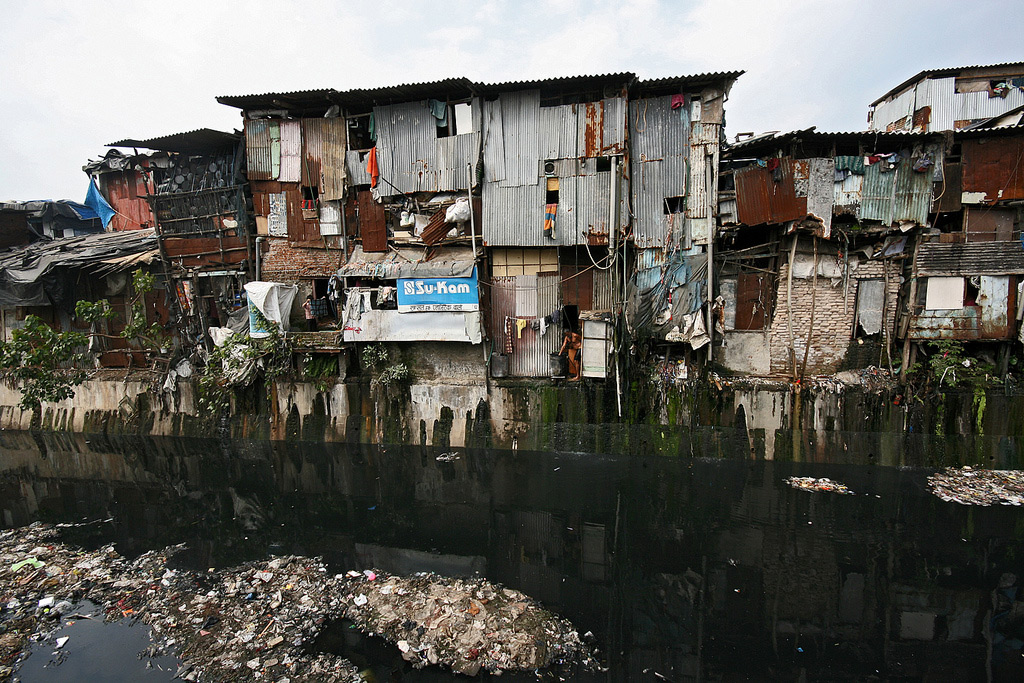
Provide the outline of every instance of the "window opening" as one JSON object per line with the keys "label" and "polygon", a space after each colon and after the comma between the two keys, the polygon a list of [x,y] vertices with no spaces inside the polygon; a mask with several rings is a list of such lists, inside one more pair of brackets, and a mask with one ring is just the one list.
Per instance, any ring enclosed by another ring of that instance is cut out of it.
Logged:
{"label": "window opening", "polygon": [[373,147],[374,143],[370,136],[369,127],[370,114],[354,116],[348,119],[348,145],[349,149],[358,150],[367,150]]}
{"label": "window opening", "polygon": [[683,213],[685,210],[685,196],[676,196],[674,197],[666,197],[663,202],[663,214],[672,214]]}
{"label": "window opening", "polygon": [[611,170],[611,157],[598,157],[596,160],[596,172],[607,172]]}

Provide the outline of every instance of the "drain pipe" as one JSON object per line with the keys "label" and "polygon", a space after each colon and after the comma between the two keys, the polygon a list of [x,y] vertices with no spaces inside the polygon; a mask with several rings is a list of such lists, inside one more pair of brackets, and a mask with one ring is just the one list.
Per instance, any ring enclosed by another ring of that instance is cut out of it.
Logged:
{"label": "drain pipe", "polygon": [[260,244],[267,238],[264,236],[257,236],[255,241],[256,253],[256,265],[255,269],[256,277],[256,281],[261,281],[261,253]]}

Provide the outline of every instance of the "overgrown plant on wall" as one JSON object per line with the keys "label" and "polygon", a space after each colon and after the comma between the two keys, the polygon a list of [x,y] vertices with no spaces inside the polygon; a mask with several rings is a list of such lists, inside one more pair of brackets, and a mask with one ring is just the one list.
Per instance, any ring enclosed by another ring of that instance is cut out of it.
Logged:
{"label": "overgrown plant on wall", "polygon": [[247,335],[233,334],[228,337],[223,345],[214,349],[198,378],[200,411],[218,414],[228,406],[232,392],[237,388],[249,386],[262,374],[265,385],[269,388],[276,380],[292,371],[292,348],[286,337],[277,330],[276,326],[270,325],[270,336],[260,339],[253,339]]}
{"label": "overgrown plant on wall", "polygon": [[[155,289],[156,279],[154,275],[145,272],[138,268],[132,275],[132,286],[133,296],[128,310],[124,327],[117,337],[137,343],[144,350],[164,352],[170,348],[171,339],[158,322],[150,323],[146,314],[145,297]],[[105,298],[94,302],[81,300],[76,303],[75,312],[78,318],[91,324],[90,337],[111,337],[98,333],[98,326],[101,321],[109,320],[118,314]]]}
{"label": "overgrown plant on wall", "polygon": [[302,375],[303,379],[311,383],[318,393],[328,393],[338,377],[338,356],[326,354],[306,354],[303,359],[303,368]]}
{"label": "overgrown plant on wall", "polygon": [[409,375],[409,370],[406,364],[402,362],[392,362],[388,348],[382,344],[369,344],[363,347],[360,357],[362,366],[376,373],[376,377],[371,381],[385,387],[400,383],[408,379]]}
{"label": "overgrown plant on wall", "polygon": [[5,380],[12,386],[20,390],[22,394],[19,404],[24,410],[37,410],[43,402],[59,401],[74,396],[75,388],[86,380],[88,373],[81,367],[86,360],[84,352],[88,338],[83,334],[76,332],[58,332],[34,315],[28,315],[23,328],[13,330],[11,342],[0,342],[0,368],[5,372]]}

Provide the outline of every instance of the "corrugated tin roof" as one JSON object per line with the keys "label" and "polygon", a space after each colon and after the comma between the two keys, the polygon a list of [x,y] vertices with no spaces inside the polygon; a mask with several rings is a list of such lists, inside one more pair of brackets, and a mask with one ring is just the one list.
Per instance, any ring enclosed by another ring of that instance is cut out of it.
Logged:
{"label": "corrugated tin roof", "polygon": [[921,243],[917,258],[917,270],[919,276],[956,276],[1024,274],[1024,247],[1018,240],[998,242],[955,243]]}
{"label": "corrugated tin roof", "polygon": [[815,126],[810,128],[782,133],[766,133],[723,147],[723,156],[730,158],[742,158],[746,156],[756,156],[767,151],[775,151],[785,144],[804,141],[850,143],[863,143],[870,145],[892,142],[903,144],[916,139],[937,139],[941,136],[936,132],[926,133],[916,133],[908,131],[885,132],[881,131],[846,131],[834,132],[818,131]]}
{"label": "corrugated tin roof", "polygon": [[107,144],[106,147],[121,147],[142,148],[163,151],[197,154],[234,147],[241,137],[240,133],[234,132],[230,133],[206,128],[202,128],[184,132],[142,140],[128,138]]}
{"label": "corrugated tin roof", "polygon": [[1007,62],[994,64],[951,67],[922,71],[902,82],[871,103],[870,106],[874,106],[893,95],[899,93],[909,86],[925,78],[946,77],[959,74],[960,72],[975,69],[984,69],[1010,67],[1020,67],[1024,70],[1024,62]]}
{"label": "corrugated tin roof", "polygon": [[742,71],[706,73],[640,80],[631,72],[590,75],[578,75],[528,80],[497,82],[474,82],[462,76],[435,81],[401,84],[376,88],[343,90],[329,89],[318,89],[216,97],[219,103],[242,109],[283,109],[299,112],[323,111],[336,104],[349,109],[368,109],[375,105],[414,101],[432,98],[454,100],[467,99],[475,95],[497,95],[503,92],[538,88],[543,96],[570,91],[601,91],[603,96],[604,88],[613,87],[637,89],[646,95],[673,94],[681,88],[694,87],[724,80],[733,81],[741,75]]}

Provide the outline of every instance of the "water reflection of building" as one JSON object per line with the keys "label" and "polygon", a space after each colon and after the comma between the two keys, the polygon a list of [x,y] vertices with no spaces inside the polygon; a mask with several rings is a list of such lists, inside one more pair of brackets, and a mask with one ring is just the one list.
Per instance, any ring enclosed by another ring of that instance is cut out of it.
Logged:
{"label": "water reflection of building", "polygon": [[[595,634],[608,655],[614,678],[640,680],[658,672],[674,680],[755,676],[836,678],[841,676],[978,679],[984,676],[991,632],[994,676],[1010,676],[1010,662],[1019,659],[1017,581],[1021,540],[1014,509],[969,509],[941,502],[924,491],[924,472],[876,467],[812,465],[731,460],[616,459],[519,452],[461,451],[454,462],[438,462],[432,450],[346,449],[269,443],[227,446],[209,442],[159,441],[100,441],[46,435],[44,458],[35,440],[8,433],[1,439],[0,480],[4,525],[23,524],[35,518],[66,520],[115,518],[115,523],[76,530],[70,540],[90,544],[114,538],[126,552],[185,540],[191,549],[184,560],[203,566],[232,563],[268,552],[321,555],[343,567],[374,565],[400,571],[480,572],[537,598]],[[781,480],[795,472],[831,476],[847,483],[858,495],[829,497],[789,489]]]}

